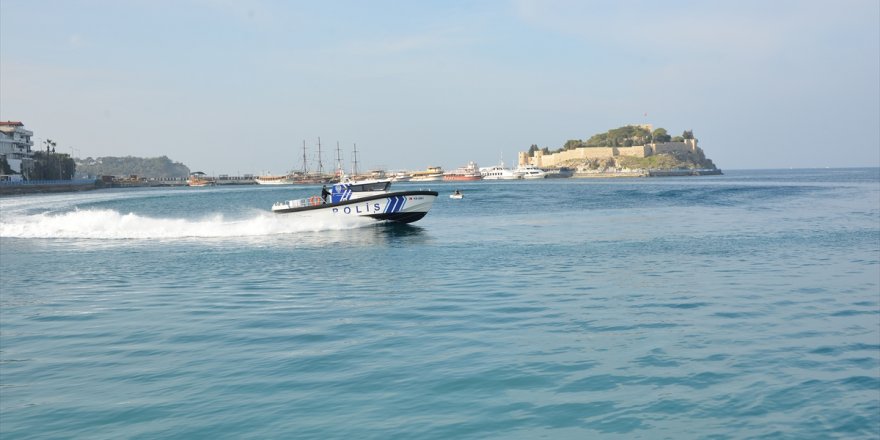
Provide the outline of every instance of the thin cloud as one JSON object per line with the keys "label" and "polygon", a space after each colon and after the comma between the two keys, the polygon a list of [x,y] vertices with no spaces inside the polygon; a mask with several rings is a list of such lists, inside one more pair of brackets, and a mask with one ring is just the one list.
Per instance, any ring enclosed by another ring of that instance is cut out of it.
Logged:
{"label": "thin cloud", "polygon": [[340,51],[354,55],[371,56],[381,56],[425,52],[467,44],[471,40],[462,36],[458,30],[443,30],[424,34],[406,35],[380,39],[351,41],[342,45]]}
{"label": "thin cloud", "polygon": [[852,19],[852,8],[824,2],[795,2],[788,5],[743,2],[726,4],[631,2],[586,2],[562,0],[518,0],[515,4],[515,15],[524,23],[532,27],[582,40],[586,43],[606,46],[613,45],[624,51],[663,53],[670,57],[697,56],[708,53],[721,54],[737,59],[744,58],[755,59],[771,56],[809,35],[816,35],[817,30],[833,28]]}
{"label": "thin cloud", "polygon": [[75,49],[83,47],[85,43],[85,39],[79,34],[70,34],[67,40],[68,46]]}

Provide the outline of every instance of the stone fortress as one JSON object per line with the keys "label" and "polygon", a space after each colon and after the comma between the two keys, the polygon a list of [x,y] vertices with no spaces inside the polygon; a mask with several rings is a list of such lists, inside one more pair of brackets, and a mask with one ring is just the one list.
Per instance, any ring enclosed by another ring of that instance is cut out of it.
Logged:
{"label": "stone fortress", "polygon": [[[643,145],[624,147],[581,147],[549,154],[539,150],[535,151],[531,157],[529,152],[518,152],[518,166],[531,165],[541,168],[557,168],[565,166],[571,166],[581,162],[592,160],[612,159],[618,157],[625,156],[643,158],[663,153],[702,153],[698,147],[696,139],[685,139],[680,142],[654,142]],[[650,131],[653,127],[649,124],[637,125]]]}

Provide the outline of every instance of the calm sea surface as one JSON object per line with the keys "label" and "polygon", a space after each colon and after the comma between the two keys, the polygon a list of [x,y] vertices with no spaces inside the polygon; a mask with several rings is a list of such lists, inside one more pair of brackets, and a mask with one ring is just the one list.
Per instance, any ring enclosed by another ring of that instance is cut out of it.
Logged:
{"label": "calm sea surface", "polygon": [[[397,184],[396,189],[431,188],[442,193],[428,216],[411,226],[310,224],[267,212],[273,201],[309,195],[318,188],[240,187],[113,190],[0,198],[0,436],[4,439],[86,438],[91,439],[217,438],[496,439],[878,438],[880,434],[880,168],[833,170],[733,171],[718,177],[610,180],[563,179],[536,182]],[[463,190],[464,200],[448,199],[453,189]]]}

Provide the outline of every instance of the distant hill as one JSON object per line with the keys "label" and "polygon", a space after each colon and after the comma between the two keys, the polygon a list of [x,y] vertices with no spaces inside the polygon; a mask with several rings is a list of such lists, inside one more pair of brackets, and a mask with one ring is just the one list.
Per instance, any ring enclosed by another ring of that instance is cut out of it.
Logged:
{"label": "distant hill", "polygon": [[187,166],[179,162],[174,162],[166,156],[146,158],[126,156],[124,157],[100,157],[96,158],[76,159],[76,173],[79,177],[83,175],[96,176],[108,175],[117,176],[125,176],[134,175],[147,178],[185,178],[189,176],[190,170]]}

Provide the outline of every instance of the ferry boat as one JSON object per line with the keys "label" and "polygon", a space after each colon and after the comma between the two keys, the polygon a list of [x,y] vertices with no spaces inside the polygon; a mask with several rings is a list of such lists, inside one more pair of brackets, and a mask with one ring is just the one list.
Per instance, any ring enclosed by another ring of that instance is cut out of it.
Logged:
{"label": "ferry boat", "polygon": [[523,179],[542,179],[546,177],[547,173],[533,165],[529,164],[518,166],[518,168],[513,172],[521,174]]}
{"label": "ferry boat", "polygon": [[425,171],[421,171],[413,172],[410,181],[415,182],[420,182],[439,181],[443,180],[443,172],[442,167],[436,166],[429,166]]}
{"label": "ferry boat", "polygon": [[513,180],[522,179],[522,174],[504,167],[503,161],[498,165],[480,169],[483,180]]}
{"label": "ferry boat", "polygon": [[379,221],[387,221],[409,223],[419,220],[426,215],[438,195],[437,191],[423,190],[390,191],[391,182],[389,179],[356,181],[345,179],[340,183],[334,184],[329,190],[325,185],[320,196],[316,195],[306,198],[276,202],[271,209],[275,214],[294,214],[316,220],[330,220],[359,217],[370,218]]}
{"label": "ferry boat", "polygon": [[483,177],[476,163],[471,160],[467,165],[445,173],[443,175],[443,181],[471,181],[482,180]]}

